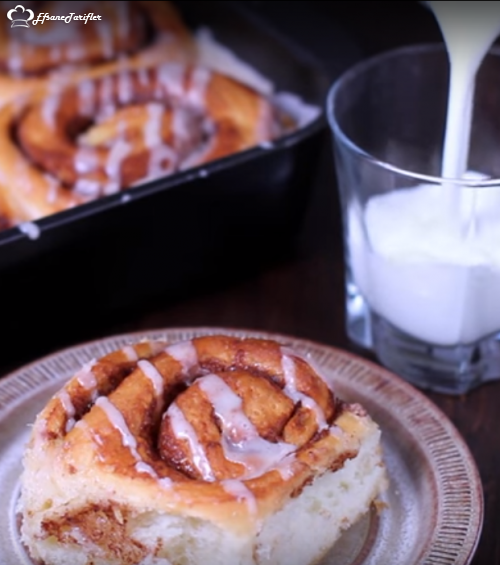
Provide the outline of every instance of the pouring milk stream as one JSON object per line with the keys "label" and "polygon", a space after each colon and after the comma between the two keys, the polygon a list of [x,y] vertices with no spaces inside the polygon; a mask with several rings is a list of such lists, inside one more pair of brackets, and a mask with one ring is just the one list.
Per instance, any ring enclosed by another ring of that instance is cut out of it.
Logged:
{"label": "pouring milk stream", "polygon": [[[403,189],[369,198],[364,213],[366,236],[363,232],[354,211],[350,212],[349,246],[354,279],[373,310],[400,330],[417,339],[440,346],[452,346],[474,342],[500,330],[500,186],[474,189],[446,182],[441,185],[423,184],[413,188]],[[446,128],[442,165],[442,177],[446,179],[486,178],[479,173],[467,172],[467,168],[476,72],[493,42],[500,34],[500,2],[464,1],[460,2],[430,1],[429,5],[439,22],[450,60],[450,79]]]}

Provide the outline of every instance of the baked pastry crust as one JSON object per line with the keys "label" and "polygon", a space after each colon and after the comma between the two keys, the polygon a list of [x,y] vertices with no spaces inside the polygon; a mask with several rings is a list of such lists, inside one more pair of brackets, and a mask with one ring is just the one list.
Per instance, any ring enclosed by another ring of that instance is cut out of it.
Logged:
{"label": "baked pastry crust", "polygon": [[[380,430],[360,405],[342,403],[308,361],[274,341],[210,335],[174,345],[147,341],[126,347],[84,367],[47,404],[35,421],[25,456],[19,509],[23,517],[22,538],[33,557],[51,565],[69,562],[88,564],[129,564],[150,563],[182,565],[204,563],[210,554],[212,563],[256,565],[285,563],[305,565],[320,558],[345,528],[366,511],[370,503],[387,486],[380,448]],[[297,539],[286,541],[290,518],[300,520],[302,512],[337,528],[319,532],[324,538],[318,547],[306,547],[312,533],[304,530]],[[341,484],[358,486],[362,496],[350,507],[328,508],[327,498],[340,494],[338,501],[348,501]],[[318,506],[304,511],[304,504],[315,491],[323,494],[315,501]],[[329,492],[335,483],[337,491]]]}
{"label": "baked pastry crust", "polygon": [[[101,15],[100,21],[72,21],[67,24],[60,21],[45,21],[27,29],[20,27],[11,28],[10,22],[6,17],[0,26],[0,104],[24,95],[31,95],[49,88],[58,77],[68,81],[102,76],[120,69],[151,65],[172,60],[190,62],[194,60],[196,49],[194,41],[172,3],[151,0],[103,1],[88,1],[78,6],[75,2],[72,10]],[[71,3],[58,0],[43,2],[23,2],[24,8],[31,8],[36,14],[67,15],[71,12]],[[12,2],[0,2],[5,11],[12,6]]]}
{"label": "baked pastry crust", "polygon": [[125,70],[59,87],[52,94],[10,102],[0,108],[0,198],[4,201],[9,215],[19,221],[30,221],[174,172],[202,164],[257,145],[273,138],[277,132],[273,109],[269,101],[248,87],[220,74],[199,66],[188,66],[178,62]]}

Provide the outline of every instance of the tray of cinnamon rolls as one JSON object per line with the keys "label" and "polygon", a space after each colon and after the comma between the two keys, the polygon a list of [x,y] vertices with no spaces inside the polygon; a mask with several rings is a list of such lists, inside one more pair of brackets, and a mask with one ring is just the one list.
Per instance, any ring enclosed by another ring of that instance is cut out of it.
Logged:
{"label": "tray of cinnamon rolls", "polygon": [[[0,274],[4,287],[23,297],[23,304],[32,311],[41,305],[38,296],[29,305],[31,281],[44,278],[54,290],[61,279],[71,279],[72,289],[88,304],[122,305],[140,298],[200,284],[216,270],[230,272],[248,268],[287,246],[300,225],[309,197],[310,182],[320,153],[325,132],[322,105],[331,81],[358,58],[357,47],[341,29],[331,28],[332,66],[325,67],[308,47],[308,40],[318,32],[296,17],[297,36],[292,35],[287,21],[286,32],[254,2],[89,1],[76,2],[0,1]],[[48,291],[46,303],[58,304],[56,290],[51,300]],[[149,277],[137,277],[136,272],[147,270]],[[91,278],[85,265],[100,275]],[[121,272],[121,285],[116,285],[116,271]],[[168,246],[168,261],[160,260]],[[239,253],[230,251],[236,241]]]}
{"label": "tray of cinnamon rolls", "polygon": [[[119,1],[109,2],[29,2],[9,9],[0,34],[0,191],[4,221],[12,225],[26,224],[109,195],[120,194],[126,202],[132,196],[129,190],[257,147],[264,148],[319,116],[320,111],[296,98],[293,112],[282,97],[273,97],[273,87],[268,80],[242,63],[238,77],[238,60],[231,51],[211,40],[210,30],[206,29],[195,35],[188,27],[176,6],[168,1]],[[33,236],[38,229],[24,225],[24,232]],[[3,2],[5,8],[14,4]]]}

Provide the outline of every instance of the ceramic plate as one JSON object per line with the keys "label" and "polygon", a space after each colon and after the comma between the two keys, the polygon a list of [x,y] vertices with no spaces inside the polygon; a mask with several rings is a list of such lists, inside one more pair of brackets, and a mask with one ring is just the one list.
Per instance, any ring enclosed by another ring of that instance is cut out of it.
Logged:
{"label": "ceramic plate", "polygon": [[376,365],[334,348],[282,335],[216,328],[186,328],[121,335],[74,347],[50,356],[21,369],[0,381],[0,563],[7,565],[32,565],[19,542],[15,508],[18,494],[22,452],[29,433],[29,425],[53,393],[86,362],[144,337],[174,341],[189,339],[197,335],[221,333],[242,336],[268,337],[287,344],[314,360],[334,385],[337,395],[346,400],[362,403],[382,428],[384,453],[390,480],[390,488],[385,497],[386,507],[379,513],[373,511],[343,535],[321,565],[439,565],[462,565],[470,563],[480,535],[483,517],[483,496],[481,482],[473,459],[462,438],[444,414],[423,395],[402,380]]}

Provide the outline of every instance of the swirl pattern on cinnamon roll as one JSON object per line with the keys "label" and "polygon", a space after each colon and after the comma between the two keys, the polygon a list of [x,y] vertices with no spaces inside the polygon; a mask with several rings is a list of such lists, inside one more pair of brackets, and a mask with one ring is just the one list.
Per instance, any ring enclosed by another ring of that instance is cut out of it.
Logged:
{"label": "swirl pattern on cinnamon roll", "polygon": [[[172,4],[148,0],[121,1],[100,1],[88,0],[71,2],[57,1],[46,1],[24,2],[23,6],[32,10],[35,16],[28,27],[11,27],[11,23],[5,16],[0,27],[0,102],[23,93],[31,93],[33,89],[46,86],[51,75],[63,72],[66,77],[97,76],[110,72],[120,66],[128,68],[138,64],[166,62],[170,59],[192,60],[195,53],[194,41]],[[0,2],[0,7],[4,14],[18,3]],[[87,14],[98,15],[100,19],[81,20],[76,18]],[[66,18],[72,14],[71,21],[53,20],[48,18]]]}
{"label": "swirl pattern on cinnamon roll", "polygon": [[3,163],[0,172],[0,194],[10,207],[12,215],[23,220],[32,220],[102,196],[112,194],[142,182],[214,160],[271,139],[277,132],[273,109],[268,100],[246,86],[205,68],[174,63],[167,63],[159,66],[131,69],[69,85],[42,99],[9,104],[0,109],[0,149]]}
{"label": "swirl pattern on cinnamon roll", "polygon": [[[361,407],[338,401],[330,387],[305,359],[274,341],[236,338],[218,335],[175,344],[145,341],[116,351],[84,367],[50,401],[36,419],[25,455],[20,510],[23,518],[22,537],[32,557],[50,565],[69,562],[119,564],[153,563],[180,565],[210,562],[217,564],[306,564],[314,562],[333,544],[343,529],[365,512],[374,498],[386,487],[379,442],[381,432]],[[303,526],[320,527],[316,546]],[[288,537],[297,527],[290,524],[290,518],[305,521],[297,536]],[[336,506],[347,501],[349,488],[358,489],[351,494],[350,506]]]}

